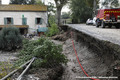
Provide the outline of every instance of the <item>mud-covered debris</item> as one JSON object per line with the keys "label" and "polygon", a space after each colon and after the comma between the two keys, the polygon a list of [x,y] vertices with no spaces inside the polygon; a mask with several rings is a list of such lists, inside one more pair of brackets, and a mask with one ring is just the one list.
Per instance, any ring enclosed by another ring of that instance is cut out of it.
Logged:
{"label": "mud-covered debris", "polygon": [[62,41],[66,41],[68,39],[67,34],[68,36],[68,32],[65,32],[65,33],[57,35],[52,37],[52,39]]}

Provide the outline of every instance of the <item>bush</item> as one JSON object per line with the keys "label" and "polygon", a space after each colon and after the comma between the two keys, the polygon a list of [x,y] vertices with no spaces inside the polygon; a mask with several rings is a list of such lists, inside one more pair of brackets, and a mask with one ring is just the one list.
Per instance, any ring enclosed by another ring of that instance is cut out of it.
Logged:
{"label": "bush", "polygon": [[20,47],[20,46],[22,43],[22,37],[19,32],[19,29],[15,27],[5,27],[1,30],[0,37],[0,49],[5,49],[10,50],[15,49],[19,47]]}
{"label": "bush", "polygon": [[20,65],[29,60],[33,57],[36,57],[37,59],[33,64],[34,69],[35,68],[40,67],[46,67],[48,68],[57,66],[61,64],[62,63],[66,63],[67,61],[66,57],[62,54],[61,55],[62,50],[62,46],[60,45],[56,45],[47,38],[45,38],[41,37],[41,38],[35,41],[31,41],[25,40],[22,42],[24,43],[23,48],[20,52],[19,57],[20,58],[18,62],[17,60],[17,65]]}
{"label": "bush", "polygon": [[49,25],[47,33],[46,31],[46,36],[50,37],[55,35],[59,33],[59,30],[57,25],[55,21],[56,21],[55,18],[55,16],[50,16],[49,19]]}
{"label": "bush", "polygon": [[57,24],[52,24],[51,27],[48,27],[48,31],[46,32],[46,36],[50,37],[55,35],[59,33],[59,28],[58,30]]}

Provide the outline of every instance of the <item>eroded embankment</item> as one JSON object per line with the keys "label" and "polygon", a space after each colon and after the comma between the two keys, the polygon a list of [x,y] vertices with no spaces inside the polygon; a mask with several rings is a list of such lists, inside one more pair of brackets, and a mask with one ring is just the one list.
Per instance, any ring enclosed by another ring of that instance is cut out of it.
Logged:
{"label": "eroded embankment", "polygon": [[96,54],[98,55],[102,62],[103,63],[107,65],[109,69],[109,70],[106,75],[111,76],[119,76],[120,78],[120,46],[116,44],[112,43],[108,41],[100,40],[84,33],[77,30],[73,29],[69,27],[67,28],[65,28],[65,32],[67,29],[68,33],[71,33],[72,31],[73,35],[73,39],[80,43],[81,43],[87,46],[89,50],[93,51],[96,56]]}

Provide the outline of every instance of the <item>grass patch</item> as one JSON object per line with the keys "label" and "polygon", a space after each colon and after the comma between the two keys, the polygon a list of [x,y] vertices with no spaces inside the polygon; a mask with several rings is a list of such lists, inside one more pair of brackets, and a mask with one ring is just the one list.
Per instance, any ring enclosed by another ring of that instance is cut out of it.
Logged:
{"label": "grass patch", "polygon": [[[13,65],[9,62],[0,62],[0,80],[2,78],[12,71],[12,67]],[[10,78],[6,79],[9,80],[10,80]]]}

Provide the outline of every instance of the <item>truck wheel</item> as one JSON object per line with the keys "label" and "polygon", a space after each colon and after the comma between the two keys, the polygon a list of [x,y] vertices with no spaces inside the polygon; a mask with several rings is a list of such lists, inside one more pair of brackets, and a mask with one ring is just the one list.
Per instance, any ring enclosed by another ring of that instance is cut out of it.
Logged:
{"label": "truck wheel", "polygon": [[112,24],[110,24],[109,23],[108,28],[111,28],[112,26]]}
{"label": "truck wheel", "polygon": [[105,22],[103,20],[101,23],[101,28],[105,28]]}
{"label": "truck wheel", "polygon": [[115,26],[117,29],[120,28],[120,24],[116,24]]}
{"label": "truck wheel", "polygon": [[98,22],[96,22],[96,27],[99,27]]}
{"label": "truck wheel", "polygon": [[97,19],[96,23],[96,27],[99,27],[99,21]]}

